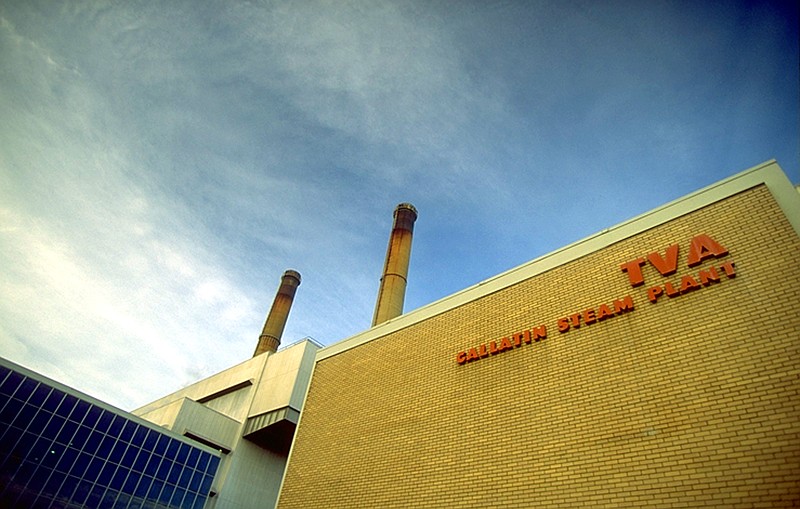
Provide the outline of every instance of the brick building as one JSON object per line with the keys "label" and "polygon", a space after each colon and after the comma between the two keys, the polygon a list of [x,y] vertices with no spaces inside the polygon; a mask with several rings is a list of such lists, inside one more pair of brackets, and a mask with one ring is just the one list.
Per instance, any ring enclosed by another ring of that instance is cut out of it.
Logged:
{"label": "brick building", "polygon": [[800,501],[800,196],[773,160],[733,177],[319,351],[278,502],[279,509],[307,508],[540,507],[791,507]]}

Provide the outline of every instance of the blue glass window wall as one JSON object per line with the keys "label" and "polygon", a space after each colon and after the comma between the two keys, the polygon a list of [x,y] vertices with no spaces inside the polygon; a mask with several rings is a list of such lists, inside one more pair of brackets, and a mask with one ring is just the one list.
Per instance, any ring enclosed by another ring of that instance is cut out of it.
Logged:
{"label": "blue glass window wall", "polygon": [[139,423],[117,411],[101,407],[17,370],[0,365],[0,507],[25,509],[54,508],[165,508],[201,509],[209,496],[212,482],[219,464],[219,455]]}

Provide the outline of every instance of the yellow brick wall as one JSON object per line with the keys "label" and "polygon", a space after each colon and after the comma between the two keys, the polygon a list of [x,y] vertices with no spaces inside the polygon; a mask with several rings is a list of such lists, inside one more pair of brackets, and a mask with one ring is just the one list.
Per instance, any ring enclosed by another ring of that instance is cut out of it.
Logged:
{"label": "yellow brick wall", "polygon": [[[279,508],[475,508],[508,507],[554,508],[603,507],[798,507],[800,499],[800,242],[764,185],[739,194],[450,311],[318,362],[284,482]],[[663,296],[655,305],[647,301],[647,288],[670,281],[678,287],[682,276],[733,260],[737,277],[671,299]],[[547,339],[462,365],[456,364],[456,353],[542,323],[547,326]],[[619,265],[675,243],[680,245],[677,274],[664,278],[649,266],[644,266],[645,285],[633,289]],[[635,310],[561,334],[556,327],[557,319],[628,295],[634,299]],[[730,250],[725,258],[705,260],[699,267],[686,267],[689,239],[704,232]]]}

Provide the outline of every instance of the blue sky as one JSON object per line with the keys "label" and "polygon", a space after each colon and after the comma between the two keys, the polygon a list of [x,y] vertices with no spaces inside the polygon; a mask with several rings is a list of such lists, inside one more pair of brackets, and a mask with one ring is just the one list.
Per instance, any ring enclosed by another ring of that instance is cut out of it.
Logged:
{"label": "blue sky", "polygon": [[408,201],[419,209],[405,309],[414,309],[774,157],[794,183],[800,182],[798,16],[795,2],[574,2],[236,1],[104,2],[10,0],[0,4],[0,263],[0,355],[128,410],[250,357],[284,269],[293,268],[303,275],[284,335],[284,344],[309,336],[327,345],[369,328],[395,204]]}

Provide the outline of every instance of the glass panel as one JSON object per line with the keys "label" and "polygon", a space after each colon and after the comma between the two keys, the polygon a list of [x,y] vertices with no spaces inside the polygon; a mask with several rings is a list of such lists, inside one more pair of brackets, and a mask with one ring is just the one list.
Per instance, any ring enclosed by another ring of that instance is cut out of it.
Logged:
{"label": "glass panel", "polygon": [[47,454],[49,453],[52,442],[52,439],[44,437],[40,438],[32,434],[26,432],[20,442],[22,446],[28,445],[30,451],[27,456],[31,461],[38,462],[42,462]]}
{"label": "glass panel", "polygon": [[179,487],[176,487],[171,500],[170,504],[173,506],[180,507],[186,492],[185,490]]}
{"label": "glass panel", "polygon": [[167,458],[175,460],[174,459],[180,444],[181,443],[176,440],[170,439],[170,441],[166,453],[164,454]]}
{"label": "glass panel", "polygon": [[129,472],[123,467],[118,468],[109,485],[109,487],[117,491],[121,490],[125,480],[127,477]]}
{"label": "glass panel", "polygon": [[7,394],[6,392],[2,390],[3,384],[5,383],[6,379],[12,372],[11,370],[3,366],[0,366],[0,394]]}
{"label": "glass panel", "polygon": [[188,456],[189,450],[189,445],[185,443],[181,443],[183,444],[180,444],[179,452],[178,450],[176,461],[181,463],[184,464]]}
{"label": "glass panel", "polygon": [[11,424],[24,404],[20,401],[12,398],[8,400],[6,404],[0,412],[0,422],[1,422],[7,425]]}
{"label": "glass panel", "polygon": [[166,451],[167,447],[171,440],[167,435],[161,434],[160,433],[157,444],[155,448],[155,453],[163,455]]}
{"label": "glass panel", "polygon": [[130,472],[124,483],[123,487],[121,491],[124,493],[133,494],[138,483],[142,475],[134,472]]}
{"label": "glass panel", "polygon": [[115,414],[114,420],[109,427],[107,434],[117,437],[119,436],[124,425],[128,421],[121,416]]}
{"label": "glass panel", "polygon": [[124,493],[120,493],[114,505],[114,509],[124,509],[128,507],[128,504],[131,498],[130,495]]}
{"label": "glass panel", "polygon": [[185,487],[189,485],[192,475],[194,471],[193,469],[187,467],[182,470],[178,484],[179,485]]}
{"label": "glass panel", "polygon": [[181,508],[186,509],[193,509],[195,503],[196,495],[196,494],[191,492],[187,492],[186,496],[184,499],[182,505],[181,503]]}
{"label": "glass panel", "polygon": [[212,456],[210,459],[210,464],[208,469],[207,472],[212,474],[212,475],[216,473],[217,468],[219,464],[220,458],[216,456]]}
{"label": "glass panel", "polygon": [[210,458],[211,458],[211,455],[207,453],[201,451],[199,460],[197,465],[196,468],[201,471],[205,472],[206,469]]}
{"label": "glass panel", "polygon": [[0,394],[5,394],[3,395],[9,396],[13,395],[16,390],[24,378],[24,376],[18,372],[12,371],[0,386]]}
{"label": "glass panel", "polygon": [[171,498],[174,491],[174,486],[166,483],[158,499],[164,504],[168,504]]}
{"label": "glass panel", "polygon": [[76,404],[78,399],[74,396],[67,394],[64,398],[61,404],[56,411],[57,414],[65,418],[67,418],[72,411]]}
{"label": "glass panel", "polygon": [[91,432],[90,428],[85,427],[87,426],[80,425],[77,430],[75,436],[73,437],[70,445],[76,448],[82,448],[87,442]]}
{"label": "glass panel", "polygon": [[164,459],[159,466],[155,477],[160,480],[166,480],[167,476],[172,465],[172,462],[166,459]]}
{"label": "glass panel", "polygon": [[113,437],[104,435],[102,439],[99,447],[95,455],[105,458],[109,456],[117,440]]}
{"label": "glass panel", "polygon": [[203,482],[201,486],[200,493],[204,495],[207,495],[210,491],[213,479],[213,476],[206,474],[204,477]]}
{"label": "glass panel", "polygon": [[62,456],[66,448],[63,444],[54,443],[50,445],[49,450],[45,454],[42,460],[41,464],[50,468],[55,468],[58,461]]}
{"label": "glass panel", "polygon": [[63,417],[57,415],[53,415],[50,421],[47,425],[43,434],[45,436],[51,437],[51,439],[57,436],[63,425],[66,421]]}
{"label": "glass panel", "polygon": [[75,463],[72,468],[70,473],[78,477],[83,477],[89,467],[92,457],[85,453],[80,453],[76,459]]}
{"label": "glass panel", "polygon": [[44,384],[40,384],[33,393],[31,397],[28,402],[34,406],[39,407],[43,404],[50,392],[51,392],[52,388]]}
{"label": "glass panel", "polygon": [[188,460],[186,464],[190,467],[195,468],[200,455],[200,450],[192,446],[189,456]]}
{"label": "glass panel", "polygon": [[142,450],[137,457],[132,466],[133,470],[139,472],[143,472],[148,461],[151,455],[146,451]]}
{"label": "glass panel", "polygon": [[151,476],[155,476],[160,462],[162,458],[156,455],[151,455],[148,460],[147,464],[144,470],[144,473]]}
{"label": "glass panel", "polygon": [[63,392],[56,389],[53,389],[42,406],[45,409],[50,412],[55,413],[58,407],[61,403],[65,395]]}
{"label": "glass panel", "polygon": [[121,439],[127,442],[130,442],[134,434],[137,424],[132,421],[127,421],[124,426],[123,430],[120,436]]}
{"label": "glass panel", "polygon": [[143,498],[147,496],[147,493],[153,481],[153,478],[149,476],[142,476],[140,481],[135,490],[134,496]]}
{"label": "glass panel", "polygon": [[48,480],[45,485],[41,493],[49,497],[54,497],[57,493],[66,476],[62,473],[57,472],[53,472]]}
{"label": "glass panel", "polygon": [[[30,476],[26,488],[29,491],[40,492],[44,486],[51,473],[53,472],[52,469],[46,468],[39,466]],[[24,479],[19,479],[20,484],[24,484]]]}
{"label": "glass panel", "polygon": [[14,397],[23,401],[25,401],[28,399],[39,384],[39,383],[34,380],[29,378],[25,378],[22,383],[14,394]]}
{"label": "glass panel", "polygon": [[99,457],[95,457],[90,460],[89,466],[84,477],[93,481],[98,479],[106,463],[105,458]]}
{"label": "glass panel", "polygon": [[91,405],[87,401],[79,400],[76,405],[69,418],[71,420],[80,423],[86,415]]}
{"label": "glass panel", "polygon": [[44,430],[46,426],[53,414],[43,411],[39,411],[34,417],[27,427],[31,432],[40,433]]}
{"label": "glass panel", "polygon": [[92,486],[92,482],[87,480],[81,480],[75,492],[72,497],[72,502],[78,505],[82,504],[85,501],[89,494]]}
{"label": "glass panel", "polygon": [[114,414],[110,412],[103,410],[101,414],[95,429],[99,431],[107,432],[114,418]]}
{"label": "glass panel", "polygon": [[62,453],[57,465],[56,470],[66,473],[70,471],[78,455],[78,451],[68,446]]}
{"label": "glass panel", "polygon": [[58,497],[64,499],[69,499],[77,487],[79,483],[80,479],[72,475],[66,477],[58,493]]}
{"label": "glass panel", "polygon": [[26,404],[22,406],[12,424],[18,427],[25,429],[30,423],[38,412],[38,409],[32,406]]}
{"label": "glass panel", "polygon": [[35,474],[35,472],[38,467],[38,464],[33,462],[28,461],[24,461],[18,468],[14,479],[16,483],[18,483],[20,490]]}
{"label": "glass panel", "polygon": [[[142,449],[149,451],[153,451],[156,443],[160,435],[161,434],[154,430],[149,430],[143,444]],[[142,429],[147,429],[143,427]]]}
{"label": "glass panel", "polygon": [[192,509],[203,509],[208,496],[198,495],[195,500],[195,501],[194,505]]}
{"label": "glass panel", "polygon": [[99,475],[97,479],[97,483],[104,486],[108,486],[116,470],[117,466],[114,464],[109,462],[105,462],[102,467]]}
{"label": "glass panel", "polygon": [[137,425],[132,442],[133,443],[140,447],[142,446],[146,437],[148,433],[148,428],[143,426]]}
{"label": "glass panel", "polygon": [[94,428],[95,425],[99,420],[103,410],[96,406],[90,406],[86,416],[82,424],[90,428]]}
{"label": "glass panel", "polygon": [[116,491],[109,489],[103,496],[100,506],[101,509],[110,509],[114,507],[114,502],[117,497],[119,493]]}
{"label": "glass panel", "polygon": [[125,451],[128,445],[127,443],[119,441],[115,444],[109,457],[109,461],[111,461],[115,463],[119,463],[122,458]]}
{"label": "glass panel", "polygon": [[19,440],[23,435],[23,430],[15,427],[8,427],[6,431],[2,436],[2,439],[0,439],[0,456],[4,456],[12,451]]}
{"label": "glass panel", "polygon": [[129,468],[133,465],[135,459],[139,451],[139,449],[133,445],[130,445],[124,454],[123,458],[121,463]]}
{"label": "glass panel", "polygon": [[15,508],[29,508],[36,507],[35,500],[37,496],[37,492],[33,491],[23,491],[20,496],[16,503]]}
{"label": "glass panel", "polygon": [[85,504],[86,507],[95,508],[100,507],[100,502],[105,491],[105,486],[101,485],[95,485],[91,490],[89,495]]}
{"label": "glass panel", "polygon": [[148,499],[157,499],[158,496],[164,484],[162,480],[155,479],[151,485],[150,489],[148,493]]}
{"label": "glass panel", "polygon": [[201,471],[194,471],[192,475],[191,481],[189,485],[189,489],[193,491],[199,491],[204,475]]}
{"label": "glass panel", "polygon": [[68,444],[71,440],[75,433],[79,425],[77,423],[70,421],[66,421],[56,437],[56,441],[63,444]]}
{"label": "glass panel", "polygon": [[167,479],[168,483],[177,484],[180,474],[182,470],[182,465],[178,463],[174,463],[172,469],[171,469]]}

